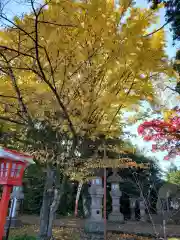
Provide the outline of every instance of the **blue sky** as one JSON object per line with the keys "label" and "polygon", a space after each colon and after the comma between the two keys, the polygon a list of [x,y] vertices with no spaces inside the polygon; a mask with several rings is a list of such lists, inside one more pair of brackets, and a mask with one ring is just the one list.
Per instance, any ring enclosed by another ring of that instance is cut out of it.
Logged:
{"label": "blue sky", "polygon": [[[131,140],[135,143],[138,143],[138,146],[141,146],[141,149],[144,149],[145,154],[149,156],[155,156],[159,161],[162,168],[164,168],[168,167],[170,163],[163,160],[163,155],[164,157],[165,153],[159,153],[153,154],[151,151],[151,145],[150,143],[146,143],[138,136],[135,138]],[[11,0],[5,9],[8,16],[9,17],[15,16],[16,15],[20,15],[27,12],[31,9],[29,5],[19,4],[15,0]],[[169,29],[169,28],[168,24],[165,28],[166,36],[166,43],[167,41],[166,51],[169,57],[170,58],[174,57],[176,52],[176,48],[172,44],[172,34]],[[165,16],[165,10],[161,9],[159,13],[160,19],[159,23],[155,25],[154,24],[154,29],[157,29],[162,26],[165,22],[164,14]],[[148,6],[147,1],[148,0],[137,0],[135,4],[139,7],[143,7],[144,8]],[[131,129],[131,130],[133,134],[137,134],[137,125],[134,125]],[[176,158],[176,163],[179,167],[180,165],[180,158]],[[38,3],[42,0],[37,0]]]}

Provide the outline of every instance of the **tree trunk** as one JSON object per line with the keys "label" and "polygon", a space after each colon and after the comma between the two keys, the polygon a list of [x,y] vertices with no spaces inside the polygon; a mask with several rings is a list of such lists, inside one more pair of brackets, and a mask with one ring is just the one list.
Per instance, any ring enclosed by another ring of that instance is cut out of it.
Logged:
{"label": "tree trunk", "polygon": [[53,192],[54,174],[54,170],[52,169],[48,166],[47,168],[47,172],[45,186],[43,196],[43,201],[40,214],[40,226],[39,239],[43,240],[47,240],[48,238],[47,234],[48,232],[49,221],[50,209],[53,197]]}
{"label": "tree trunk", "polygon": [[83,190],[82,193],[82,201],[83,209],[84,217],[87,218],[90,216],[90,207],[91,201],[90,196],[88,192],[88,184],[84,184]]}
{"label": "tree trunk", "polygon": [[59,189],[55,189],[54,192],[54,198],[52,203],[50,207],[49,219],[49,223],[48,227],[47,236],[48,239],[51,239],[53,235],[52,231],[53,227],[53,223],[55,219],[55,215],[59,205],[61,197],[61,191]]}
{"label": "tree trunk", "polygon": [[56,172],[56,179],[55,183],[54,196],[51,206],[50,205],[49,222],[47,236],[48,239],[52,239],[53,235],[52,231],[53,227],[53,225],[55,218],[56,211],[57,211],[62,197],[64,193],[65,187],[67,181],[67,177],[65,175],[63,178],[62,183],[60,183],[60,178],[58,174]]}

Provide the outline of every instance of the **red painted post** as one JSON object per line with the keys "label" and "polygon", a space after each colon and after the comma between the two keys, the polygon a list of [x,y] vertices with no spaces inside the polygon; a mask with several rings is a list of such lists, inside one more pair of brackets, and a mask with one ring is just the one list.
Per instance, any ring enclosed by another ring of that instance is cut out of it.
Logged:
{"label": "red painted post", "polygon": [[3,191],[1,200],[0,205],[0,215],[1,213],[0,220],[0,240],[2,240],[4,235],[4,227],[6,222],[6,218],[8,210],[8,208],[10,197],[11,192],[12,188],[12,186],[6,185],[3,186]]}
{"label": "red painted post", "polygon": [[76,197],[75,206],[75,217],[79,216],[78,215],[78,205],[79,199],[83,184],[82,180],[81,182],[79,182],[77,193]]}
{"label": "red painted post", "polygon": [[106,185],[107,177],[106,172],[106,168],[104,168],[104,240],[108,239],[107,238],[107,224],[106,213],[107,215],[106,210],[107,212],[106,205],[107,198]]}
{"label": "red painted post", "polygon": [[[107,182],[107,177],[106,166],[104,169],[104,240],[107,240],[107,221],[106,217],[107,213],[107,207],[106,203],[107,199],[107,188],[106,190]],[[104,159],[105,161],[107,157],[106,150],[106,146],[104,142]]]}

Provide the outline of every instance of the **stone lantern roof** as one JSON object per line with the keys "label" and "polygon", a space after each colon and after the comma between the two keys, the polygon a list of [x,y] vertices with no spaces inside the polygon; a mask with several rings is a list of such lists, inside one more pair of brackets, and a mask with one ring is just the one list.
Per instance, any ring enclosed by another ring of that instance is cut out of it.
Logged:
{"label": "stone lantern roof", "polygon": [[122,177],[119,176],[117,172],[117,169],[115,169],[114,168],[113,173],[112,175],[108,177],[107,182],[110,183],[121,183],[125,181],[123,180]]}

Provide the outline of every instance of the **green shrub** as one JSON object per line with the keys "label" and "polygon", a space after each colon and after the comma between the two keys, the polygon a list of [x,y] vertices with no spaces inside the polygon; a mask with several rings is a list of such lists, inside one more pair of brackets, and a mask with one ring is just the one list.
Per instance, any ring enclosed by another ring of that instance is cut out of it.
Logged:
{"label": "green shrub", "polygon": [[22,235],[21,236],[17,236],[9,238],[9,240],[34,240],[38,239],[34,236]]}

